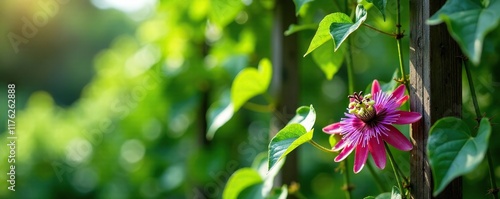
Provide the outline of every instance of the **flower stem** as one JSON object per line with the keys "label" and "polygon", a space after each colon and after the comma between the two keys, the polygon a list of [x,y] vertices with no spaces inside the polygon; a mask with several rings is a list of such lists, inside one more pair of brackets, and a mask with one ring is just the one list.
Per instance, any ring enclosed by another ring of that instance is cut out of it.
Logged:
{"label": "flower stem", "polygon": [[309,140],[309,143],[318,149],[325,152],[332,153],[336,153],[330,149],[327,148],[320,145],[314,141],[313,140]]}
{"label": "flower stem", "polygon": [[398,36],[396,34],[392,34],[381,30],[369,25],[365,23],[361,24],[364,25],[364,26],[369,28],[380,33],[393,37],[394,37]]}
{"label": "flower stem", "polygon": [[397,43],[398,50],[399,64],[401,76],[401,78],[400,80],[402,84],[405,84],[407,91],[410,92],[407,79],[406,78],[403,61],[403,56],[401,40],[404,36],[403,32],[401,30],[401,17],[400,0],[397,0],[397,12],[396,31],[396,36],[395,36]]}
{"label": "flower stem", "polygon": [[348,169],[348,160],[347,158],[341,162],[341,166],[343,169],[343,176],[344,178],[346,199],[350,199],[352,198],[351,193],[351,188],[350,184],[349,173],[347,167]]}
{"label": "flower stem", "polygon": [[397,170],[399,170],[399,169],[396,162],[395,161],[393,156],[387,144],[387,143],[384,142],[385,147],[387,152],[388,153],[390,162],[393,169],[394,174],[396,179],[396,181],[400,190],[402,196],[404,197],[403,193],[404,193],[403,187],[400,181],[400,176]]}
{"label": "flower stem", "polygon": [[372,164],[368,161],[367,164],[366,164],[369,171],[373,177],[380,191],[385,192],[389,191],[387,190],[386,189],[378,175],[376,173],[374,169],[373,168]]}
{"label": "flower stem", "polygon": [[[462,63],[464,66],[467,76],[469,86],[472,97],[474,107],[476,114],[478,124],[482,118],[481,114],[477,99],[472,77],[469,66],[465,59],[462,59]],[[490,190],[493,195],[495,199],[498,199],[498,190],[494,174],[492,160],[491,155],[489,151],[489,149],[487,149],[487,155],[486,153],[489,171],[489,176],[490,180],[491,190]],[[473,132],[473,136],[475,136],[476,132]]]}

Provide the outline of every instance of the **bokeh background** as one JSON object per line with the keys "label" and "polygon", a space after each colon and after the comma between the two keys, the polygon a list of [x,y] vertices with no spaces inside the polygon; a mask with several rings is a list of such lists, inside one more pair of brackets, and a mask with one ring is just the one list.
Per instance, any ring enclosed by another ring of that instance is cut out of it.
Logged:
{"label": "bokeh background", "polygon": [[[7,175],[0,175],[0,198],[220,198],[226,181],[236,169],[250,166],[257,153],[268,151],[270,120],[277,113],[262,113],[244,109],[238,111],[228,123],[218,130],[213,140],[205,140],[207,110],[227,93],[236,74],[245,67],[256,67],[260,59],[272,57],[272,34],[275,0],[242,0],[218,25],[211,23],[210,18],[218,4],[207,0],[143,0],[139,1],[99,0],[5,0],[0,2],[0,104],[7,104],[7,83],[16,83],[16,119],[17,141],[15,194],[7,189]],[[341,67],[332,80],[327,79],[310,55],[302,58],[315,31],[315,27],[295,33],[299,37],[300,105],[313,104],[317,112],[316,130],[337,120],[342,116],[347,104],[347,83],[345,67]],[[353,35],[355,84],[356,90],[364,90],[373,79],[388,82],[398,67],[396,43],[393,39],[362,27]],[[305,145],[299,148],[299,176],[300,192],[308,198],[343,198],[341,174],[336,171],[338,164],[333,161],[334,156]],[[500,29],[487,35],[495,41],[486,44],[481,65],[472,69],[482,111],[492,118],[493,132],[490,143],[492,154],[500,153],[498,126],[500,91],[499,51]],[[488,185],[486,162],[464,178],[464,198],[485,196]],[[326,15],[340,10],[330,1],[318,0],[308,3],[299,15],[299,24],[316,24]],[[351,178],[355,186],[354,199],[379,193],[367,169]],[[0,173],[7,173],[7,106],[0,105]],[[382,21],[377,10],[369,9],[367,23],[389,32],[394,32],[394,11],[389,11],[387,21]],[[476,126],[469,91],[464,77],[463,96],[463,117],[472,127]],[[408,154],[397,152],[396,158],[402,168],[409,171]],[[390,169],[377,171],[386,184],[394,184]],[[314,140],[328,147],[328,136],[317,130]],[[495,176],[500,180],[500,157],[494,154]],[[12,45],[13,34],[24,38],[21,43]],[[403,12],[408,13],[408,1],[402,1]],[[408,31],[408,18],[405,14],[403,28]],[[387,10],[395,9],[394,2],[390,1]],[[404,37],[404,47],[408,49],[408,37]],[[408,50],[404,51],[404,58],[408,64]],[[408,127],[399,127],[408,136]],[[253,102],[263,102],[259,97]]]}

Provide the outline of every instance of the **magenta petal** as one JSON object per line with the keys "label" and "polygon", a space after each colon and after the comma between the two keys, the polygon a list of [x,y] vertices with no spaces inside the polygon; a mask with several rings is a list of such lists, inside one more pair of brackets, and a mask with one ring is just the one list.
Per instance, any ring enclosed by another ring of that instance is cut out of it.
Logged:
{"label": "magenta petal", "polygon": [[369,140],[368,144],[368,148],[377,167],[381,169],[384,169],[386,165],[386,152],[384,146],[383,140],[378,140],[374,138],[373,138]]}
{"label": "magenta petal", "polygon": [[327,133],[328,134],[340,134],[341,132],[341,127],[340,122],[336,122],[338,123],[334,123],[327,126],[323,128],[323,132]]}
{"label": "magenta petal", "polygon": [[368,156],[368,151],[369,151],[367,146],[363,147],[360,143],[356,148],[354,164],[354,168],[353,169],[354,173],[359,173],[362,169],[364,166]]}
{"label": "magenta petal", "polygon": [[404,151],[408,151],[412,149],[413,147],[412,143],[397,129],[391,125],[387,126],[389,130],[386,135],[382,134],[382,139],[391,145],[400,150]]}
{"label": "magenta petal", "polygon": [[397,101],[398,104],[401,105],[405,103],[409,98],[409,97],[410,96],[406,95],[404,96]]}
{"label": "magenta petal", "polygon": [[332,150],[334,151],[338,151],[344,148],[348,143],[348,142],[344,140],[346,139],[341,139],[333,148]]}
{"label": "magenta petal", "polygon": [[355,144],[351,144],[351,145],[346,146],[339,154],[334,160],[335,162],[339,162],[343,160],[354,150],[355,146]]}
{"label": "magenta petal", "polygon": [[392,94],[392,98],[398,101],[400,101],[403,96],[404,96],[405,90],[405,86],[406,85],[402,84],[396,88],[393,92]]}
{"label": "magenta petal", "polygon": [[398,111],[399,116],[398,120],[393,124],[408,124],[416,122],[420,120],[421,118],[421,114],[416,112]]}
{"label": "magenta petal", "polygon": [[376,80],[374,80],[372,84],[371,93],[372,95],[380,91],[381,89],[379,82]]}

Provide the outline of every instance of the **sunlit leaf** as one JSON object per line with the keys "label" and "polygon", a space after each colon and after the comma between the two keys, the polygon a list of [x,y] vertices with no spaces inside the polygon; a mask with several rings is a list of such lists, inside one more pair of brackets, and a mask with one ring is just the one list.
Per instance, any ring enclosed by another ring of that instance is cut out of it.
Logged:
{"label": "sunlit leaf", "polygon": [[309,107],[305,106],[303,106],[299,107],[296,111],[296,115],[287,123],[289,124],[298,123],[302,125],[306,129],[304,130],[309,131],[312,129],[316,119],[316,113],[314,108],[311,104]]}
{"label": "sunlit leaf", "polygon": [[491,126],[488,118],[484,118],[480,121],[477,136],[473,137],[470,130],[464,121],[460,119],[451,117],[446,117],[437,121],[432,127],[429,134],[427,149],[429,158],[429,162],[431,167],[434,181],[434,190],[433,195],[435,196],[441,192],[446,186],[450,182],[455,178],[459,176],[467,173],[475,169],[482,161],[488,147],[488,143],[491,132]]}
{"label": "sunlit leaf", "polygon": [[318,28],[309,46],[307,51],[304,55],[304,57],[323,44],[331,39],[333,38],[330,34],[330,25],[333,23],[348,24],[352,23],[352,20],[346,14],[342,13],[333,13],[324,17],[319,24]]}
{"label": "sunlit leaf", "polygon": [[294,123],[286,126],[281,130],[277,133],[275,137],[273,137],[269,145],[269,169],[272,169],[275,164],[299,146],[307,142],[312,139],[313,135],[313,130],[307,132],[302,124]]}
{"label": "sunlit leaf", "polygon": [[367,0],[367,2],[373,3],[373,4],[381,13],[383,17],[383,18],[385,22],[386,16],[385,11],[387,3],[387,0]]}
{"label": "sunlit leaf", "polygon": [[288,29],[284,33],[285,36],[288,36],[292,34],[300,31],[305,30],[311,29],[312,30],[317,28],[317,25],[315,24],[305,24],[301,25],[291,24]]}
{"label": "sunlit leaf", "polygon": [[239,0],[211,0],[210,18],[213,23],[219,25],[217,26],[223,27],[230,23],[238,14],[244,7],[243,1]]}
{"label": "sunlit leaf", "polygon": [[272,70],[271,62],[266,59],[261,59],[258,70],[254,68],[246,68],[239,72],[233,82],[231,89],[230,98],[228,98],[228,95],[223,95],[219,102],[212,104],[208,111],[207,118],[209,126],[207,133],[207,139],[212,139],[216,131],[228,121],[229,121],[234,114],[236,112],[250,99],[255,96],[266,92],[271,80]]}
{"label": "sunlit leaf", "polygon": [[296,15],[298,15],[300,10],[302,7],[303,6],[309,2],[314,1],[312,0],[293,0],[294,3],[296,8],[295,11]]}
{"label": "sunlit leaf", "polygon": [[427,22],[431,25],[439,24],[445,22],[451,35],[457,42],[463,51],[475,65],[478,65],[480,61],[485,35],[497,27],[500,19],[500,0],[490,0],[489,4],[483,5],[482,0],[448,0],[443,7],[434,14]]}
{"label": "sunlit leaf", "polygon": [[257,171],[251,168],[243,168],[238,170],[229,178],[229,179],[223,192],[223,199],[236,199],[240,193],[241,192],[245,189],[253,185],[255,185],[263,182],[263,180]]}
{"label": "sunlit leaf", "polygon": [[266,92],[269,86],[271,80],[272,72],[272,67],[271,62],[267,59],[262,59],[259,64],[258,70],[254,68],[246,68],[241,71],[235,78],[232,85],[231,90],[231,101],[233,105],[234,111],[238,111],[241,107],[246,102],[253,97]]}
{"label": "sunlit leaf", "polygon": [[207,135],[207,139],[212,139],[216,131],[228,121],[231,119],[235,111],[233,105],[230,101],[230,97],[229,93],[226,92],[226,94],[223,94],[219,100],[219,101],[211,105],[207,112],[207,120],[208,126]]}
{"label": "sunlit leaf", "polygon": [[402,197],[400,191],[398,187],[394,186],[392,189],[392,192],[388,192],[382,193],[375,197],[373,196],[368,196],[363,199],[401,199]]}
{"label": "sunlit leaf", "polygon": [[[267,168],[268,159],[267,158],[267,153],[264,152],[256,156],[253,163],[251,168],[242,168],[237,171],[230,177],[223,193],[228,195],[223,195],[223,198],[236,198],[242,199],[265,198],[269,197],[273,198],[277,194],[270,195],[272,191],[275,177],[283,165],[284,161],[279,162],[272,170],[268,171]],[[260,178],[260,182],[256,177],[254,172],[247,171],[250,170],[256,171]],[[250,178],[250,181],[249,181],[244,178]],[[241,181],[244,181],[240,184],[237,184]],[[236,189],[234,190],[226,190],[228,189]],[[282,195],[283,193],[279,194]]]}
{"label": "sunlit leaf", "polygon": [[391,199],[400,199],[402,198],[400,189],[396,186],[393,186],[391,195]]}
{"label": "sunlit leaf", "polygon": [[317,65],[319,65],[321,69],[326,76],[328,80],[331,80],[340,68],[344,60],[346,49],[345,51],[345,47],[341,47],[336,53],[334,50],[334,46],[332,42],[327,42],[319,47],[314,51],[312,53],[313,59]]}
{"label": "sunlit leaf", "polygon": [[288,195],[288,189],[287,185],[283,185],[281,188],[281,189],[276,190],[276,192],[272,195],[268,198],[271,199],[286,199]]}
{"label": "sunlit leaf", "polygon": [[349,35],[359,28],[362,23],[366,20],[367,16],[367,12],[361,4],[359,4],[356,9],[356,18],[355,23],[349,22],[340,22],[332,23],[330,26],[330,33],[333,38],[335,46],[335,52],[347,38]]}

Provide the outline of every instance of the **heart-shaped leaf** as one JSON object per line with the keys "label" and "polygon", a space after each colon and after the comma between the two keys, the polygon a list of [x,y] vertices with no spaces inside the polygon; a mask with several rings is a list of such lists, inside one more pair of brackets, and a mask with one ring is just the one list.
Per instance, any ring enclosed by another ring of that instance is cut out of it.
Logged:
{"label": "heart-shaped leaf", "polygon": [[312,0],[293,0],[294,3],[296,8],[295,10],[297,17],[299,13],[301,8],[306,4],[309,2],[314,1]]}
{"label": "heart-shaped leaf", "polygon": [[266,92],[269,86],[271,80],[272,72],[272,67],[271,62],[267,59],[262,59],[259,63],[258,70],[254,68],[246,68],[241,71],[235,78],[232,85],[231,90],[231,100],[235,112],[239,110],[243,104],[253,97]]}
{"label": "heart-shaped leaf", "polygon": [[237,199],[240,192],[253,185],[256,185],[263,182],[263,180],[257,171],[251,168],[243,168],[238,170],[234,173],[232,175],[229,179],[224,189],[223,194],[223,199]]}
{"label": "heart-shaped leaf", "polygon": [[367,0],[367,2],[373,3],[373,4],[381,13],[383,17],[384,21],[385,21],[386,18],[385,11],[387,3],[387,0]]}
{"label": "heart-shaped leaf", "polygon": [[428,24],[433,25],[439,24],[445,22],[451,35],[457,42],[460,46],[462,50],[470,59],[475,65],[479,64],[483,47],[484,39],[487,33],[488,33],[498,26],[500,19],[500,0],[490,0],[488,4],[483,5],[482,0],[448,0],[443,7],[434,14],[427,22]]}
{"label": "heart-shaped leaf", "polygon": [[307,132],[303,125],[296,123],[286,125],[283,129],[278,132],[275,137],[273,137],[269,145],[269,151],[268,149],[269,157],[269,169],[272,170],[273,166],[291,152],[299,146],[311,140],[313,136],[313,130]]}
{"label": "heart-shaped leaf", "polygon": [[316,113],[314,108],[311,104],[309,107],[305,106],[303,106],[299,107],[296,111],[296,115],[287,123],[289,124],[298,123],[302,125],[305,129],[307,132],[311,130],[312,129],[315,122],[316,117]]}
{"label": "heart-shaped leaf", "polygon": [[327,42],[319,47],[314,51],[312,53],[313,59],[317,65],[319,65],[321,69],[326,76],[328,80],[331,80],[333,77],[337,72],[341,66],[344,60],[346,49],[345,51],[345,47],[341,47],[337,52],[335,52],[333,42]]}
{"label": "heart-shaped leaf", "polygon": [[469,128],[461,119],[450,117],[446,117],[439,120],[432,126],[428,140],[427,151],[434,181],[434,190],[433,195],[435,196],[441,192],[446,186],[450,182],[455,178],[471,171],[479,165],[483,159],[488,147],[488,143],[491,132],[491,126],[488,118],[483,118],[480,123],[477,136],[473,137]]}
{"label": "heart-shaped leaf", "polygon": [[208,140],[212,139],[216,131],[228,121],[231,119],[235,111],[233,105],[230,101],[230,96],[229,92],[226,92],[222,94],[220,99],[216,102],[211,105],[207,112],[207,119],[208,127],[207,134],[206,136]]}
{"label": "heart-shaped leaf", "polygon": [[333,38],[335,47],[335,51],[337,51],[341,44],[346,40],[349,35],[359,28],[362,23],[366,20],[367,16],[367,12],[361,4],[359,4],[356,9],[356,19],[355,23],[349,22],[345,23],[332,23],[330,26],[330,33]]}
{"label": "heart-shaped leaf", "polygon": [[323,44],[331,39],[333,38],[330,34],[330,27],[332,23],[339,23],[343,24],[348,23],[346,24],[352,23],[352,20],[347,15],[343,13],[337,12],[338,13],[333,13],[326,16],[320,21],[318,28],[309,46],[307,51],[304,55],[304,57]]}
{"label": "heart-shaped leaf", "polygon": [[253,163],[251,168],[243,168],[236,171],[229,179],[223,192],[223,199],[244,198],[265,198],[269,197],[272,191],[274,179],[276,175],[277,175],[283,164],[282,162],[275,166],[274,169],[268,172],[267,169],[268,158],[266,153],[261,153],[256,156]]}
{"label": "heart-shaped leaf", "polygon": [[270,84],[272,73],[272,67],[271,62],[267,59],[262,59],[259,63],[258,70],[254,68],[245,68],[237,74],[233,82],[231,89],[230,97],[226,94],[222,95],[222,98],[217,102],[211,105],[208,111],[207,118],[209,126],[207,133],[207,139],[212,139],[216,131],[228,121],[229,121],[234,114],[236,112],[250,99],[255,96],[266,92]]}

